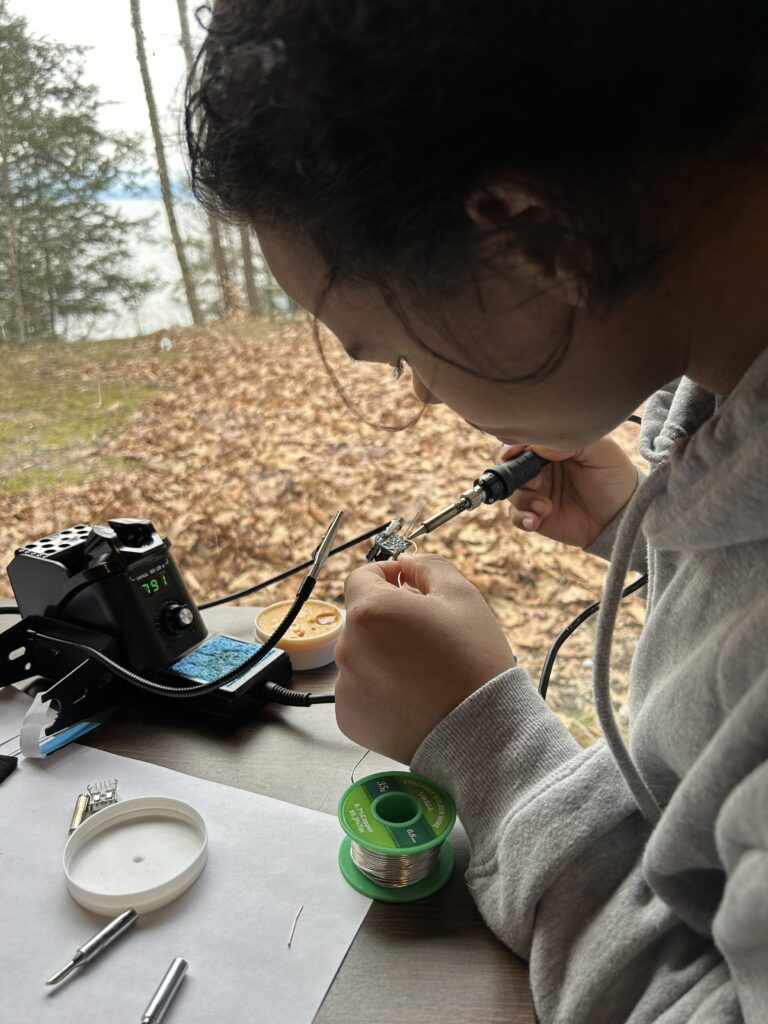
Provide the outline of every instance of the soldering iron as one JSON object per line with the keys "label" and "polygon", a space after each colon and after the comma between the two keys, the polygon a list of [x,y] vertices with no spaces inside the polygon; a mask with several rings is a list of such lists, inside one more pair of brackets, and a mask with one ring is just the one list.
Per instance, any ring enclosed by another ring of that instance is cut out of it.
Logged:
{"label": "soldering iron", "polygon": [[474,510],[482,504],[491,504],[510,497],[513,492],[532,480],[550,461],[530,450],[526,450],[514,458],[486,469],[474,482],[473,486],[462,493],[457,500],[426,520],[405,535],[401,535],[402,519],[393,520],[386,529],[376,536],[374,543],[366,556],[369,561],[383,561],[398,557],[418,538],[429,533],[450,521],[465,511]]}

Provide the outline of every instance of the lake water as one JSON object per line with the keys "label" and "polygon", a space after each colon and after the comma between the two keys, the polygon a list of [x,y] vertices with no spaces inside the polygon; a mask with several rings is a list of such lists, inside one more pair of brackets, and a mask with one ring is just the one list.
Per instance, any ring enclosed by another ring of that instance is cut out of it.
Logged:
{"label": "lake water", "polygon": [[[111,207],[118,210],[128,219],[134,221],[149,217],[153,217],[152,226],[133,241],[131,259],[137,270],[157,283],[157,287],[135,308],[127,308],[116,303],[111,311],[86,324],[79,333],[93,339],[128,336],[146,333],[172,326],[192,324],[192,320],[183,290],[178,262],[171,238],[163,203],[161,199],[123,199],[107,201]],[[199,239],[208,251],[207,223],[203,213],[195,203],[176,203],[176,215],[184,238]],[[209,273],[199,272],[195,277],[200,301],[211,301],[215,296]],[[194,262],[194,246],[186,246],[187,261]],[[239,246],[239,240],[231,228],[234,246]],[[254,237],[253,248],[256,253],[256,241]]]}

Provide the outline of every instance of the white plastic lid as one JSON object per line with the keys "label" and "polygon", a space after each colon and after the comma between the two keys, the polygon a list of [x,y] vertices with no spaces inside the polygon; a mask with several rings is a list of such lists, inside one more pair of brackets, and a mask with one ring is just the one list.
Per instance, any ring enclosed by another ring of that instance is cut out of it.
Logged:
{"label": "white plastic lid", "polygon": [[132,907],[140,913],[154,910],[170,902],[184,892],[201,874],[207,859],[207,831],[203,819],[193,807],[174,798],[153,796],[128,799],[99,811],[77,828],[65,844],[63,858],[67,888],[75,900],[86,909],[106,915],[114,915]]}

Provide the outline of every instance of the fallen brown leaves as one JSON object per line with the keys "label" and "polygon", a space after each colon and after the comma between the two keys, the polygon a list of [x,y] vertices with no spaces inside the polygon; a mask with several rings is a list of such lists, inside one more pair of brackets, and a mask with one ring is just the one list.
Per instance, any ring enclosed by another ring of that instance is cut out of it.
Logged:
{"label": "fallen brown leaves", "polygon": [[[164,390],[132,416],[126,429],[99,437],[67,456],[91,468],[94,476],[86,484],[56,486],[0,498],[4,565],[19,544],[78,522],[102,522],[113,516],[148,516],[168,538],[198,601],[253,584],[309,557],[333,512],[342,506],[347,512],[340,539],[347,539],[397,515],[430,514],[454,499],[494,459],[495,442],[462,422],[445,407],[431,407],[415,426],[404,432],[379,432],[353,416],[333,388],[315,350],[309,325],[301,319],[270,326],[255,322],[223,324],[204,330],[173,330],[125,343],[124,355],[99,376],[158,385]],[[573,616],[600,595],[606,565],[587,554],[513,529],[504,504],[478,510],[423,540],[421,549],[448,556],[484,592],[522,662],[536,679],[549,644]],[[580,742],[590,743],[598,736],[590,696],[592,623],[586,624],[565,644],[556,664],[548,699]],[[331,363],[355,405],[368,416],[390,425],[405,422],[418,411],[407,379],[393,381],[386,367],[352,364],[327,341]],[[622,610],[615,641],[615,693],[620,709],[625,704],[627,671],[642,618],[642,601],[633,597]],[[344,576],[364,557],[365,544],[330,560],[316,593],[332,601],[342,600]],[[251,603],[267,603],[293,594],[295,578],[255,595]],[[635,446],[636,427],[626,426],[618,435],[629,451]],[[173,340],[171,353],[160,347],[161,335]],[[103,467],[119,460],[120,468],[104,475]]]}

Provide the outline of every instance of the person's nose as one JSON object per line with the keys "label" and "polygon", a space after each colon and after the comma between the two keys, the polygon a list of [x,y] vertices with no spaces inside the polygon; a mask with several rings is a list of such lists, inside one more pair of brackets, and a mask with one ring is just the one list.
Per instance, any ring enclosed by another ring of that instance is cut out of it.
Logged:
{"label": "person's nose", "polygon": [[417,374],[412,369],[412,388],[415,395],[418,400],[425,404],[443,404],[442,401],[429,390]]}

